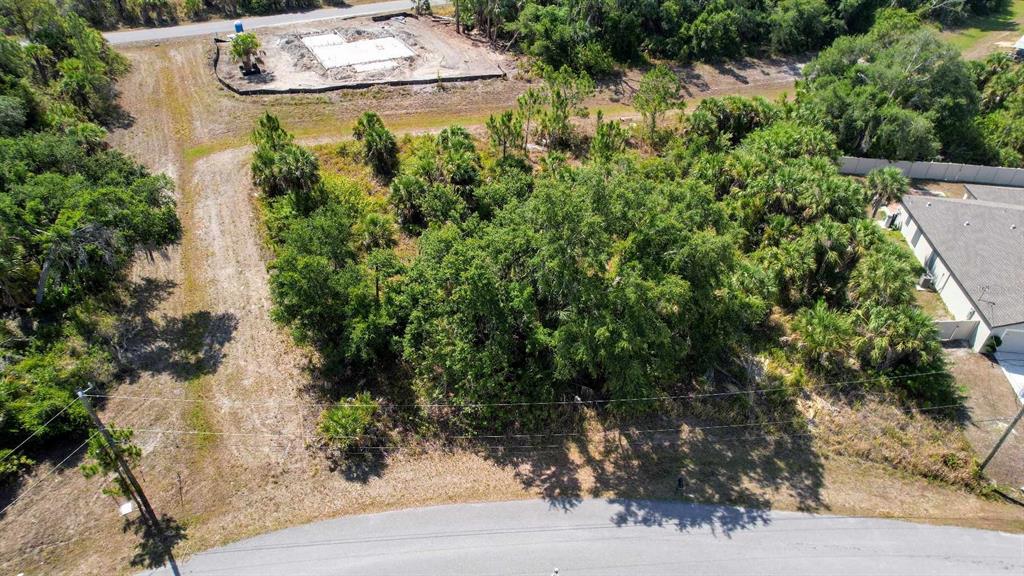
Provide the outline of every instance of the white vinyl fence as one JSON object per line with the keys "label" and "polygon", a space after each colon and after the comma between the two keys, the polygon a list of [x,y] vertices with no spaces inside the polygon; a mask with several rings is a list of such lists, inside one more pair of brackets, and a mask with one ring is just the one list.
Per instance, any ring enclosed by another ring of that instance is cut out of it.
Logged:
{"label": "white vinyl fence", "polygon": [[890,166],[898,168],[908,177],[914,179],[936,180],[954,182],[963,182],[1005,186],[1017,186],[1024,187],[1024,169],[963,164],[919,161],[892,161],[881,159],[850,157],[840,157],[840,172],[849,175],[865,175],[875,168]]}

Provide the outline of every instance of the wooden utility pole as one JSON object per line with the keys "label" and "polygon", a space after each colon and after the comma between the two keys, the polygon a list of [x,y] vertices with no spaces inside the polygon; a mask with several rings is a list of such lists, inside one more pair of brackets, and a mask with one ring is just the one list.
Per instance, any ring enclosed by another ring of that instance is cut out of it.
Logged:
{"label": "wooden utility pole", "polygon": [[980,471],[983,471],[993,458],[1011,433],[1016,425],[1024,416],[1024,405],[1013,420],[980,466]]}
{"label": "wooden utility pole", "polygon": [[107,449],[116,462],[118,475],[129,485],[132,499],[135,500],[145,521],[149,524],[160,544],[164,549],[169,566],[174,576],[181,576],[179,571],[170,546],[166,543],[164,532],[159,520],[142,489],[122,455],[117,443],[105,426],[92,406],[87,393],[92,387],[86,390],[78,390],[77,395],[103,439]]}

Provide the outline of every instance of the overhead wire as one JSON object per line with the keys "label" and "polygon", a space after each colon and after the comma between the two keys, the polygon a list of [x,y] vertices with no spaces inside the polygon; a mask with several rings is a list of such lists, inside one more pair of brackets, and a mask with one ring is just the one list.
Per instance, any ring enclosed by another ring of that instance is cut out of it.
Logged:
{"label": "overhead wire", "polygon": [[[780,386],[764,389],[662,396],[655,396],[587,401],[560,401],[456,404],[444,403],[418,403],[397,405],[409,407],[480,407],[489,406],[500,407],[542,405],[568,405],[640,401],[657,401],[681,399],[714,398],[786,390],[791,387]],[[194,435],[201,436],[206,435],[242,438],[284,438],[289,440],[288,445],[276,445],[280,447],[290,446],[292,441],[312,441],[315,437],[289,434],[179,430],[152,428],[135,428],[133,432],[140,433]],[[446,440],[472,440],[487,439],[494,440],[518,438],[556,438],[588,436],[594,433],[584,432],[547,432],[520,434],[492,435],[473,434],[448,436]],[[802,422],[802,418],[764,422],[687,427],[688,432],[756,427],[765,428],[769,426]],[[215,401],[211,399],[189,399],[134,395],[86,394],[93,398],[145,400],[132,413],[153,401],[169,400],[174,401]],[[820,387],[830,387],[891,379],[900,379],[946,373],[942,371],[930,371],[897,376],[889,376],[824,383]],[[521,445],[479,445],[469,446],[477,449],[528,450],[564,449],[564,445],[556,444],[540,445],[535,444]],[[1,511],[0,515],[12,506],[23,496],[56,471],[90,441],[95,432],[59,463],[49,473],[32,484]],[[603,430],[597,433],[604,436],[613,434],[629,436],[680,431],[679,426],[672,428]],[[428,446],[360,446],[352,451],[379,450],[383,451],[422,450]],[[967,407],[963,403],[920,408],[904,408],[901,412],[920,412]],[[796,437],[813,435],[808,433],[768,433],[764,437]],[[709,438],[713,441],[728,441],[734,439],[750,439],[750,433],[735,437]],[[57,418],[76,401],[72,401],[50,419],[48,424]],[[42,429],[38,430],[21,442],[16,449],[24,445]],[[1013,416],[1006,416],[977,422],[1006,420]],[[360,403],[341,403],[336,405],[362,406]],[[338,439],[357,439],[349,436]]]}
{"label": "overhead wire", "polygon": [[0,458],[0,462],[2,462],[16,453],[21,448],[33,438],[37,436],[41,432],[50,424],[71,407],[71,406],[79,400],[75,398],[43,424],[36,428],[34,432],[23,440],[16,446]]}
{"label": "overhead wire", "polygon": [[[681,421],[679,426],[670,428],[626,429],[617,428],[595,432],[580,431],[568,432],[543,432],[520,434],[494,435],[457,435],[445,436],[442,440],[495,440],[521,438],[557,438],[599,435],[606,436],[613,435],[636,436],[640,435],[681,431],[680,426],[686,422]],[[283,438],[292,441],[316,441],[316,436],[263,432],[226,432],[147,428],[137,428],[133,432],[145,434],[169,434],[203,436],[216,436],[236,438],[263,438],[270,439]],[[766,428],[774,425],[795,424],[807,421],[803,417],[790,419],[736,424],[722,424],[686,427],[687,432],[744,428]],[[963,407],[965,404],[948,404],[925,408],[909,408],[899,409],[903,413],[912,413]],[[416,446],[362,446],[367,449],[423,449]],[[529,448],[536,445],[511,446],[507,445],[476,445],[476,447],[505,448]],[[979,423],[1010,420],[1014,415],[973,421]],[[357,440],[359,436],[337,436],[338,440]],[[799,434],[782,432],[774,434],[778,437]],[[538,447],[561,447],[561,445],[535,446]]]}
{"label": "overhead wire", "polygon": [[[134,430],[141,433],[208,434],[222,436],[260,438],[287,438],[291,440],[309,440],[313,438],[303,436],[267,433],[242,433],[206,432],[143,428]],[[583,432],[571,432],[567,433],[542,433],[503,435],[466,435],[449,437],[455,439],[482,439],[585,436],[593,433]],[[704,439],[715,442],[724,442],[738,440],[748,441],[757,436],[768,438],[789,438],[813,436],[813,433],[765,432],[752,437],[750,433]],[[535,445],[502,445],[473,445],[468,448],[504,450],[529,450],[535,452],[549,452],[566,449],[563,444]],[[758,427],[763,428],[773,425],[799,422],[804,419],[792,419],[753,423],[688,427],[688,431],[694,431]],[[95,430],[86,440],[69,454],[46,475],[32,484],[0,512],[0,516],[26,494],[59,470],[64,464],[87,444],[96,433]],[[636,430],[603,430],[599,434],[606,435],[617,434],[625,436],[636,436],[642,434],[666,432],[680,432],[679,427]],[[398,452],[408,450],[422,451],[429,446],[363,446],[353,451],[366,453],[372,450],[387,452]],[[923,408],[904,408],[901,412],[920,412],[965,407],[965,404],[949,404]],[[684,437],[660,441],[658,445],[665,446],[686,442]],[[975,421],[979,423],[994,421],[1004,421],[1013,417],[1006,416]],[[290,442],[275,447],[286,448],[292,446]],[[132,412],[136,412],[149,402],[144,402]],[[265,444],[257,446],[247,446],[254,448],[270,447]]]}
{"label": "overhead wire", "polygon": [[[721,392],[699,393],[588,400],[579,399],[550,401],[471,403],[460,404],[447,402],[443,403],[431,402],[400,403],[390,405],[397,408],[463,408],[574,405],[582,404],[586,405],[692,399],[757,394],[788,390],[792,389],[791,385],[778,387]],[[257,402],[197,397],[190,398],[141,395],[99,394],[85,394],[92,398],[168,401],[187,403],[192,402],[205,402],[224,405],[272,405],[277,406],[308,405],[302,402],[277,402],[273,401]],[[930,375],[947,374],[943,369],[909,374],[821,383],[818,388],[834,387],[862,383],[887,380],[897,380]],[[377,404],[353,402],[336,402],[334,403],[316,403],[324,406],[357,407],[375,406]]]}
{"label": "overhead wire", "polygon": [[76,448],[50,470],[42,477],[38,479],[23,490],[6,506],[0,512],[0,517],[24,496],[31,491],[43,481],[57,472],[69,460],[83,448],[87,445],[99,431],[92,431],[85,441]]}
{"label": "overhead wire", "polygon": [[[448,444],[398,445],[377,445],[359,446],[346,450],[345,454],[389,453],[393,454],[406,452],[423,453],[433,449],[450,450],[461,449],[468,452],[483,450],[500,451],[529,451],[533,453],[563,452],[566,448],[566,444],[476,444],[458,445]],[[727,436],[703,436],[693,440],[717,443],[725,443],[739,441],[749,441],[757,439],[807,438],[816,437],[814,432],[793,433],[777,432],[764,432],[762,433],[746,433]],[[297,440],[316,440],[311,437],[288,436],[289,442],[275,443],[271,442],[247,443],[235,441],[219,442],[218,445],[237,448],[258,449],[290,449]],[[667,438],[657,441],[661,447],[685,443],[691,438]],[[1002,417],[977,421],[977,423],[994,422],[1005,422],[1013,417]],[[620,434],[624,436],[636,436],[626,431],[609,431],[604,435]]]}

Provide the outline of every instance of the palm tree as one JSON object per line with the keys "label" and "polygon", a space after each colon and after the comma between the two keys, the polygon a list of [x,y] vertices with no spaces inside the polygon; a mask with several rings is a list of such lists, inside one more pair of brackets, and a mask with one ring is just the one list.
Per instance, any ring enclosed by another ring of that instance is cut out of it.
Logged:
{"label": "palm tree", "polygon": [[243,62],[243,68],[246,73],[253,71],[252,59],[256,54],[260,47],[260,42],[254,33],[248,32],[236,34],[231,41],[231,55],[234,60]]}
{"label": "palm tree", "polygon": [[278,153],[276,161],[280,188],[287,191],[310,190],[320,182],[319,165],[317,158],[310,152],[301,146],[292,144],[285,147]]}
{"label": "palm tree", "polygon": [[878,210],[882,205],[897,201],[909,190],[910,181],[899,168],[891,167],[873,169],[867,176],[868,187],[873,195],[871,203],[872,209],[872,219],[876,216]]}
{"label": "palm tree", "polygon": [[869,365],[880,371],[887,370],[902,362],[920,365],[940,356],[941,350],[932,318],[920,310],[910,305],[902,305],[893,307],[882,306],[873,308],[867,311],[863,322],[862,335],[857,338],[856,348],[860,354],[864,365]]}
{"label": "palm tree", "polygon": [[851,273],[849,285],[849,295],[851,300],[861,307],[868,305],[891,306],[909,304],[918,267],[916,263],[894,248],[882,248],[869,252],[860,259]]}
{"label": "palm tree", "polygon": [[277,181],[276,188],[290,194],[295,208],[298,212],[304,216],[308,215],[322,204],[325,193],[321,183],[318,160],[312,153],[298,145],[290,144],[283,148],[276,156],[274,160]]}
{"label": "palm tree", "polygon": [[26,251],[16,238],[9,236],[0,228],[0,307],[13,307],[23,305],[29,301],[32,281],[37,271],[26,256]]}
{"label": "palm tree", "polygon": [[806,363],[823,368],[828,372],[844,368],[851,351],[851,342],[854,336],[853,322],[849,316],[841,312],[832,310],[821,299],[811,308],[800,309],[793,322],[793,327],[798,336],[797,346]]}
{"label": "palm tree", "polygon": [[353,129],[353,135],[356,140],[362,142],[365,159],[370,165],[378,176],[385,178],[393,176],[398,167],[398,146],[393,134],[387,129],[382,120],[375,112],[363,112],[357,121]]}

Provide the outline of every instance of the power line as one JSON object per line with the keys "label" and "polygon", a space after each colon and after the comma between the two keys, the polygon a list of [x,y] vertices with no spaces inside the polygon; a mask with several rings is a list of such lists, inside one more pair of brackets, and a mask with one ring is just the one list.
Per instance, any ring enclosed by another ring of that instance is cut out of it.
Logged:
{"label": "power line", "polygon": [[[392,404],[393,407],[448,408],[511,407],[553,405],[586,405],[633,402],[691,399],[744,395],[789,390],[792,386],[779,386],[771,388],[763,388],[753,390],[654,396],[608,399],[517,402],[471,403],[464,404],[423,402]],[[92,398],[169,401],[186,403],[191,402],[204,402],[223,405],[266,405],[283,406],[306,405],[308,403],[296,402],[284,403],[271,401],[261,402],[235,401],[201,397],[193,398],[165,397],[141,395],[87,394]],[[898,380],[928,375],[947,374],[945,370],[939,370],[902,375],[888,376],[824,383],[817,387],[822,388],[886,380]],[[375,406],[377,404],[349,402],[338,402],[334,403],[314,403],[314,405],[329,406],[364,407]]]}
{"label": "power line", "polygon": [[[138,433],[224,436],[229,437],[249,437],[282,438],[305,441],[315,440],[315,437],[274,433],[223,432],[141,428],[132,430]],[[564,437],[590,436],[590,432],[552,432],[508,435],[465,435],[449,436],[449,440]],[[689,431],[759,427],[764,428],[772,425],[797,423],[804,419],[794,419],[740,424],[687,427]],[[716,397],[788,389],[787,386],[772,389],[659,397],[620,399],[620,401],[652,400],[678,398]],[[597,433],[606,436],[613,434],[633,436],[667,432],[680,432],[679,427],[636,430],[604,430]],[[0,512],[4,512],[26,493],[52,474],[86,444],[95,432],[45,476],[31,485]],[[565,446],[556,445],[522,445],[518,446],[496,445],[477,445],[476,448],[508,449],[561,449]],[[903,408],[899,412],[908,413],[967,407],[964,403],[920,408]],[[352,451],[382,450],[393,451],[414,449],[423,450],[417,446],[361,446]],[[884,379],[889,377],[874,378],[827,383],[822,386],[833,386]],[[763,436],[790,437],[811,436],[809,433],[777,433]],[[945,371],[933,371],[901,376],[902,378],[943,373]],[[148,401],[164,399],[151,396],[132,397]],[[1013,418],[1006,416],[976,422],[1000,421]],[[89,394],[85,396],[114,398],[123,396]],[[445,406],[440,404],[411,404],[407,406]],[[55,419],[71,405],[69,404],[50,420]],[[552,404],[553,403],[514,403],[518,405],[541,404]],[[555,404],[574,404],[577,402],[556,402]],[[713,441],[729,440],[730,438],[711,439]],[[478,405],[500,406],[504,403]],[[339,439],[358,439],[355,437],[339,437]],[[736,438],[750,438],[748,434]]]}
{"label": "power line", "polygon": [[0,512],[0,517],[19,500],[44,480],[55,473],[72,457],[89,443],[94,436],[99,432],[93,431],[83,443],[76,448],[70,453],[45,475],[37,480],[26,488],[4,508]]}
{"label": "power line", "polygon": [[[294,441],[298,440],[305,441],[315,440],[315,437],[272,433],[234,433],[162,429],[133,429],[138,433],[227,436],[236,437],[284,438]],[[567,433],[543,433],[508,435],[463,435],[448,438],[469,440],[483,438],[493,439],[525,437],[569,437],[588,436],[592,434],[588,432],[569,432]],[[1,515],[40,483],[53,474],[89,442],[97,432],[93,431],[88,438],[45,475],[25,489],[0,512]],[[798,422],[802,419],[792,419],[766,422],[725,425],[715,425],[688,427],[687,432],[717,429],[728,429],[758,427],[763,428],[772,425]],[[467,448],[506,450],[525,450],[564,449],[564,445],[557,444],[541,445],[511,445],[492,444],[488,445],[472,445]],[[626,436],[667,432],[680,432],[679,427],[636,430],[603,430],[597,433],[603,436],[615,435]],[[371,450],[395,452],[410,450],[422,450],[431,446],[392,446],[362,446],[355,448],[349,452],[366,452]],[[766,432],[756,435],[767,438],[792,438],[814,436],[811,433]],[[966,406],[963,404],[950,404],[920,409],[909,408],[899,410],[906,413],[945,409]],[[751,439],[750,433],[728,437],[705,438],[714,442]],[[974,421],[980,423],[1009,420],[1015,416],[1006,416]],[[290,442],[286,444],[251,446],[245,447],[256,447],[271,446],[279,448],[290,447]],[[662,443],[666,444],[685,441],[684,439],[674,439]],[[341,437],[345,439],[355,439],[355,437]],[[445,447],[453,447],[449,444]]]}
{"label": "power line", "polygon": [[[537,437],[544,438],[589,436],[593,434],[606,435],[616,434],[623,435],[635,435],[669,432],[679,432],[681,428],[677,426],[672,428],[657,428],[636,430],[622,429],[604,430],[594,433],[584,431],[578,432],[543,432],[522,434],[484,435],[478,434],[445,436],[445,440],[504,439]],[[199,436],[247,437],[254,438],[283,438],[306,441],[316,440],[316,436],[312,436],[266,432],[227,432],[148,428],[132,429],[137,433],[192,435]],[[791,418],[791,419],[749,423],[694,426],[687,427],[687,431],[715,430],[757,427],[763,428],[774,425],[803,423],[804,418]],[[960,403],[923,408],[910,408],[898,409],[902,413],[909,413],[942,410],[967,406]],[[1008,420],[1014,416],[1007,416],[975,421],[977,423]],[[335,439],[356,440],[359,436],[336,436]],[[679,425],[686,424],[683,420]]]}
{"label": "power line", "polygon": [[[464,446],[449,444],[431,446],[430,444],[415,446],[359,446],[346,450],[345,454],[369,454],[373,453],[390,454],[405,452],[426,452],[432,449],[452,450],[461,449],[467,453],[475,450],[506,451],[528,451],[532,453],[548,453],[564,451],[566,447],[562,444],[527,444],[523,445],[487,444],[472,444]],[[774,440],[804,438],[816,438],[815,433],[772,433],[766,430],[765,433],[753,434],[748,433],[729,436],[703,437],[698,439],[678,438],[656,441],[659,448],[682,444],[691,440],[711,442],[711,443],[746,442],[756,439]],[[259,449],[272,449],[290,450],[294,441],[314,439],[300,437],[288,437],[290,442],[278,444],[269,443],[249,444],[234,442],[221,443],[220,445],[234,448]],[[634,436],[626,431],[609,430],[607,436],[616,433],[625,437]],[[1003,421],[1008,420],[1010,416],[1002,418],[988,418],[977,422]]]}
{"label": "power line", "polygon": [[[511,450],[534,450],[548,452],[565,449],[564,445],[548,445],[507,446],[499,445],[470,446],[469,448]],[[96,434],[95,430],[86,441],[73,451],[45,476],[35,482],[0,512],[0,516],[29,491],[55,472],[87,443]],[[352,451],[366,453],[372,450],[387,452],[396,452],[408,450],[422,451],[426,447],[410,446],[366,446]],[[729,425],[719,425],[694,427],[689,430],[701,430],[758,426],[763,427],[776,423],[789,421]],[[757,435],[767,438],[789,438],[814,436],[813,433],[766,433]],[[669,431],[678,431],[678,428],[670,429],[660,429],[616,431],[601,431],[605,434],[619,433],[623,435],[635,435],[641,433]],[[749,441],[751,437],[750,433],[713,438],[704,438],[709,441],[722,442],[737,440]],[[893,516],[884,518],[893,519],[944,519],[939,516]],[[683,437],[659,442],[660,447],[685,442]],[[921,409],[917,411],[936,410],[962,406],[962,404],[951,404]],[[1009,420],[1013,416],[1007,416],[974,421],[978,423]],[[182,431],[140,429],[139,432],[184,432]],[[303,439],[299,436],[272,435],[294,439]],[[291,443],[275,446],[278,447],[289,447]],[[220,435],[237,435],[239,434],[210,433]],[[587,433],[572,433],[576,435],[584,435]],[[261,446],[244,446],[255,448]],[[533,435],[517,435],[521,436],[535,436]]]}
{"label": "power line", "polygon": [[[121,492],[126,492],[137,505],[156,536],[156,539],[164,549],[166,563],[174,576],[181,576],[172,550],[173,546],[168,544],[163,534],[159,518],[153,509],[143,489],[135,477],[117,442],[94,410],[89,399],[85,396],[86,390],[79,390],[77,395],[101,436],[103,440],[104,449],[113,460],[114,464],[113,468],[121,480],[120,485]],[[93,389],[91,384],[87,390]]]}
{"label": "power line", "polygon": [[[37,428],[35,432],[25,439],[9,452],[2,457],[0,457],[0,464],[2,462],[12,455],[34,437],[47,427],[51,423],[79,400],[75,399],[63,407],[58,413],[51,417],[48,421]],[[132,414],[136,413],[144,407],[150,401],[147,401],[140,404],[128,414]]]}

